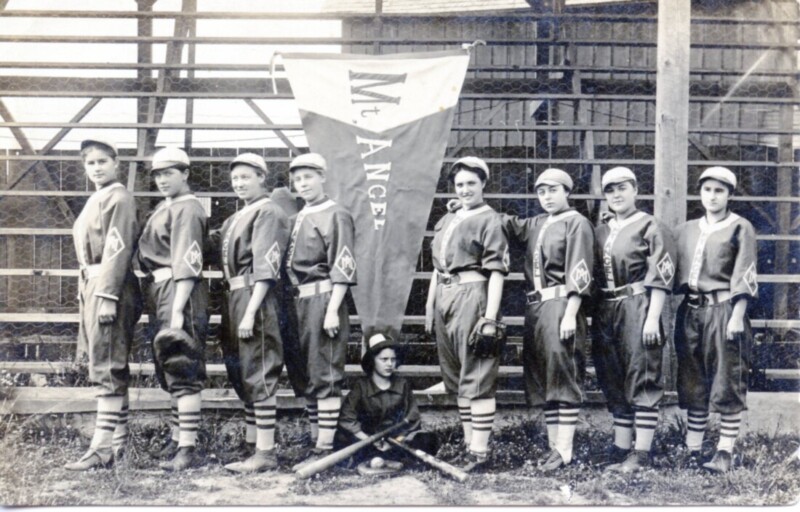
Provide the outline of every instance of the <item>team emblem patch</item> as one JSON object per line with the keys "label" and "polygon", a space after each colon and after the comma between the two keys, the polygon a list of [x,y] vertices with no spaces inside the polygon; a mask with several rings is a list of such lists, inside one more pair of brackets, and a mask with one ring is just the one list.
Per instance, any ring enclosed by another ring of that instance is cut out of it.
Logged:
{"label": "team emblem patch", "polygon": [[202,251],[196,239],[191,245],[184,255],[183,258],[188,267],[191,269],[196,276],[201,274],[203,263],[203,256]]}
{"label": "team emblem patch", "polygon": [[281,253],[279,244],[275,242],[266,254],[265,259],[268,264],[273,272],[276,276],[278,275],[280,266],[281,258]]}
{"label": "team emblem patch", "polygon": [[669,285],[674,277],[675,270],[674,265],[670,256],[669,253],[666,253],[657,264],[657,268],[662,280],[665,285]]}
{"label": "team emblem patch", "polygon": [[348,281],[352,280],[356,270],[356,263],[352,254],[348,247],[346,245],[340,252],[335,262],[335,267],[346,277]]}
{"label": "team emblem patch", "polygon": [[743,277],[744,282],[751,294],[751,295],[755,296],[758,290],[757,271],[755,262],[753,262],[748,268]]}
{"label": "team emblem patch", "polygon": [[570,274],[570,278],[577,289],[578,293],[582,293],[589,285],[591,281],[591,276],[587,265],[584,258],[579,263],[574,266]]}
{"label": "team emblem patch", "polygon": [[116,227],[113,227],[107,235],[103,260],[108,261],[113,259],[126,248],[124,241]]}

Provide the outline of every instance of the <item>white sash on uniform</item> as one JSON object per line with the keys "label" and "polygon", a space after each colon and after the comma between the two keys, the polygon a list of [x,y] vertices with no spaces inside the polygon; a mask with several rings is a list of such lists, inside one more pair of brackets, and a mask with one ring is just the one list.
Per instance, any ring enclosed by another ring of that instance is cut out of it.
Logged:
{"label": "white sash on uniform", "polygon": [[286,258],[286,268],[287,274],[293,286],[299,286],[299,280],[292,268],[292,264],[296,246],[296,240],[302,223],[306,215],[322,211],[331,207],[336,204],[333,200],[329,199],[319,204],[311,206],[307,205],[299,212],[296,218],[291,235]]}
{"label": "white sash on uniform", "polygon": [[615,280],[613,262],[612,247],[621,230],[646,216],[644,212],[640,211],[619,222],[615,217],[609,220],[608,224],[611,229],[608,237],[604,245],[603,254],[603,265],[608,288],[613,289],[618,287]]}
{"label": "white sash on uniform", "polygon": [[549,216],[543,224],[538,235],[534,250],[533,265],[533,271],[534,289],[538,291],[545,288],[544,284],[542,268],[542,246],[544,238],[544,235],[548,227],[556,222],[578,214],[577,210],[570,210],[554,216]]}
{"label": "white sash on uniform", "polygon": [[457,211],[452,221],[448,225],[443,235],[440,250],[439,258],[445,272],[447,271],[446,251],[456,227],[466,219],[492,209],[487,204],[480,207],[468,210],[463,207]]}
{"label": "white sash on uniform", "polygon": [[705,216],[698,223],[701,233],[696,245],[691,267],[689,278],[688,285],[691,290],[699,291],[698,284],[703,261],[703,256],[707,241],[710,235],[729,226],[740,218],[736,213],[730,213],[730,215],[725,219],[710,225],[708,223]]}
{"label": "white sash on uniform", "polygon": [[226,279],[230,279],[232,276],[232,270],[229,266],[230,259],[229,252],[230,239],[235,227],[244,214],[260,207],[271,200],[269,197],[264,197],[246,206],[236,213],[228,229],[225,233],[222,246],[222,262],[223,272]]}
{"label": "white sash on uniform", "polygon": [[80,267],[85,267],[89,265],[88,256],[85,251],[87,231],[86,228],[87,220],[84,214],[88,214],[95,204],[109,194],[111,190],[119,187],[123,187],[122,183],[116,182],[106,187],[102,188],[91,195],[77,219],[74,227],[77,251],[77,258]]}

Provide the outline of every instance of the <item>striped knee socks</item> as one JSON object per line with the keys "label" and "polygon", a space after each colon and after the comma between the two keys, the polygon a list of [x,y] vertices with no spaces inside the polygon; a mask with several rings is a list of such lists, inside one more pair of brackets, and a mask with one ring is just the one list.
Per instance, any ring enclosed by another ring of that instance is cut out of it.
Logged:
{"label": "striped knee socks", "polygon": [[272,450],[275,446],[275,436],[276,408],[277,398],[274,394],[273,396],[265,400],[254,403],[256,434],[256,450]]}

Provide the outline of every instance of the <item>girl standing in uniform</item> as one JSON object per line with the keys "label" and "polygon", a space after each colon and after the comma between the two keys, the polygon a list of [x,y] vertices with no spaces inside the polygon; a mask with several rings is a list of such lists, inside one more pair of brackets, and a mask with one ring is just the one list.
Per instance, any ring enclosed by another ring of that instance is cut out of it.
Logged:
{"label": "girl standing in uniform", "polygon": [[79,471],[111,466],[115,456],[119,458],[127,437],[128,387],[130,375],[128,359],[133,340],[135,326],[141,314],[141,291],[131,266],[138,230],[136,205],[133,196],[118,180],[118,153],[114,142],[97,139],[88,139],[81,142],[81,157],[86,174],[96,187],[73,226],[73,236],[80,270],[79,285],[79,323],[78,346],[89,353],[89,379],[97,386],[98,396],[97,415],[94,433],[89,449],[78,461],[66,464],[65,469]]}
{"label": "girl standing in uniform", "polygon": [[235,158],[230,165],[232,189],[246,205],[225,221],[219,233],[220,240],[216,244],[221,253],[221,262],[227,286],[223,301],[221,343],[228,375],[238,396],[245,403],[246,423],[246,442],[254,446],[253,454],[243,461],[231,463],[225,466],[228,470],[241,473],[258,472],[276,468],[275,439],[277,384],[283,365],[282,337],[279,328],[278,307],[274,290],[280,274],[290,234],[289,221],[282,209],[267,196],[267,167],[263,158],[253,153],[243,153]]}
{"label": "girl standing in uniform", "polygon": [[479,358],[468,349],[468,338],[480,321],[490,320],[482,329],[483,334],[491,335],[494,327],[490,322],[498,319],[504,279],[509,271],[509,257],[507,240],[503,230],[500,216],[483,201],[483,191],[490,174],[487,164],[478,157],[464,157],[455,162],[450,170],[449,181],[454,185],[459,201],[459,209],[454,213],[448,213],[436,224],[432,247],[433,262],[435,270],[431,279],[426,307],[426,332],[431,333],[435,331],[443,381],[448,392],[456,395],[465,441],[465,450],[454,463],[466,471],[470,471],[486,463],[496,408],[497,375],[499,370],[499,354],[493,357]]}
{"label": "girl standing in uniform", "polygon": [[535,188],[540,204],[546,213],[527,219],[504,215],[507,231],[521,242],[527,244],[524,272],[528,288],[523,341],[523,368],[527,401],[531,407],[543,406],[550,452],[539,462],[543,471],[552,471],[572,461],[573,441],[582,399],[582,384],[585,365],[586,319],[581,307],[583,299],[589,296],[593,264],[593,230],[590,222],[571,207],[568,200],[573,184],[571,177],[561,169],[547,169],[535,180]]}
{"label": "girl standing in uniform", "polygon": [[[616,167],[603,174],[601,185],[611,212],[603,216],[601,224],[595,230],[595,279],[600,289],[600,302],[596,310],[593,326],[595,333],[592,352],[599,383],[614,419],[615,440],[611,450],[613,464],[607,470],[629,473],[649,466],[651,446],[659,414],[658,407],[662,398],[661,369],[664,334],[660,318],[666,296],[673,286],[674,269],[671,234],[650,215],[636,209],[637,181],[632,171],[624,167]],[[635,426],[635,448],[631,450]]]}
{"label": "girl standing in uniform", "polygon": [[150,316],[151,334],[155,333],[152,345],[157,376],[163,389],[170,393],[173,406],[173,417],[177,415],[178,428],[173,424],[172,439],[164,453],[169,453],[173,447],[174,458],[161,466],[165,470],[178,471],[199,465],[200,459],[195,449],[201,414],[201,392],[205,378],[205,347],[208,323],[208,295],[207,284],[202,278],[204,244],[207,236],[207,215],[200,201],[192,194],[188,182],[190,161],[186,153],[175,147],[167,147],[155,153],[152,160],[151,175],[164,198],[149,216],[139,240],[138,260],[145,277],[146,306]]}
{"label": "girl standing in uniform", "polygon": [[686,295],[677,312],[675,339],[678,368],[678,392],[680,408],[688,409],[686,446],[693,458],[699,459],[709,412],[721,413],[721,431],[716,453],[703,467],[714,472],[726,472],[730,469],[732,454],[746,404],[752,333],[746,312],[748,301],[758,298],[756,235],[750,222],[729,210],[728,203],[737,186],[736,176],[726,167],[712,167],[704,170],[699,179],[701,201],[706,214],[702,217],[688,222],[679,228],[677,240],[677,270],[676,291]]}

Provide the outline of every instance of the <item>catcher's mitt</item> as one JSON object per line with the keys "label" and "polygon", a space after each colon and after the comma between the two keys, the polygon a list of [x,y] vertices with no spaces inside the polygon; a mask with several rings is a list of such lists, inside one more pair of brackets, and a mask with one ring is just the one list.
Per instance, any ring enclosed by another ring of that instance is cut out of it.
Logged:
{"label": "catcher's mitt", "polygon": [[[506,326],[503,322],[488,319],[482,317],[476,324],[468,340],[468,347],[473,354],[479,358],[490,358],[497,357],[501,354],[506,343]],[[491,331],[490,326],[494,326],[494,333],[490,335]]]}

